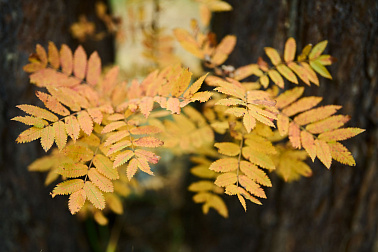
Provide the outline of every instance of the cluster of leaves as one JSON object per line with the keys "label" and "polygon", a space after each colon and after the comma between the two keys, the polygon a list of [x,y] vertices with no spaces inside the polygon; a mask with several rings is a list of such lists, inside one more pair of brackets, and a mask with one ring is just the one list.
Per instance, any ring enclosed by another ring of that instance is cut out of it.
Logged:
{"label": "cluster of leaves", "polygon": [[[190,172],[202,179],[189,185],[189,190],[195,192],[193,201],[203,204],[203,212],[207,213],[211,207],[224,217],[228,216],[227,208],[219,194],[235,195],[246,211],[246,199],[261,205],[260,198],[267,198],[264,188],[273,186],[267,173],[275,171],[286,181],[292,181],[313,174],[305,161],[309,157],[314,161],[316,157],[329,169],[333,159],[347,165],[355,165],[352,154],[340,142],[361,133],[363,129],[342,127],[351,117],[342,115],[333,115],[342,107],[333,105],[317,107],[322,97],[301,97],[305,87],[295,87],[283,92],[285,80],[298,84],[298,78],[308,85],[312,83],[319,85],[317,73],[327,78],[332,78],[325,67],[335,61],[330,55],[322,55],[328,41],[321,42],[314,46],[307,45],[295,61],[297,48],[294,38],[287,39],[283,59],[273,47],[264,49],[273,66],[269,66],[261,57],[257,63],[237,68],[223,65],[236,44],[236,36],[228,35],[217,45],[213,35],[202,33],[194,21],[191,31],[176,29],[173,33],[184,48],[203,61],[204,65],[214,71],[212,75],[205,74],[191,84],[192,73],[179,65],[170,65],[161,70],[155,70],[142,81],[133,80],[130,84],[118,80],[118,68],[114,67],[102,75],[101,61],[96,51],[88,58],[81,45],[73,52],[64,44],[59,51],[51,41],[47,52],[39,44],[24,70],[30,74],[30,82],[47,91],[37,91],[36,95],[44,104],[45,108],[29,105],[17,106],[27,114],[12,119],[31,126],[19,135],[16,142],[23,143],[39,139],[44,150],[48,151],[55,141],[57,147],[47,156],[37,160],[28,167],[34,171],[49,171],[45,184],[49,184],[59,178],[63,180],[52,191],[51,195],[69,195],[69,208],[72,214],[92,212],[98,223],[106,224],[106,218],[100,210],[107,208],[117,213],[123,212],[120,197],[128,195],[135,184],[133,177],[138,171],[153,175],[151,167],[159,161],[158,150],[163,147],[170,149],[176,154],[189,154],[196,165]],[[195,101],[204,102],[201,113],[187,105]],[[211,90],[199,92],[204,80]],[[251,82],[240,82],[244,79],[253,75],[257,81]],[[215,134],[222,135],[223,142],[215,142]]]}

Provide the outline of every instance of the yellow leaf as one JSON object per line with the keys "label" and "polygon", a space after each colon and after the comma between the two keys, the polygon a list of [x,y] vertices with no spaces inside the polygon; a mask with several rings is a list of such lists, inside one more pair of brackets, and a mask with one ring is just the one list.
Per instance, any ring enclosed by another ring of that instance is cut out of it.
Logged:
{"label": "yellow leaf", "polygon": [[203,82],[208,75],[210,73],[206,73],[206,74],[197,79],[184,93],[183,96],[185,98],[191,98],[201,87]]}
{"label": "yellow leaf", "polygon": [[179,42],[183,48],[192,54],[201,59],[205,58],[204,57],[204,55],[197,42],[189,33],[189,32],[181,28],[177,28],[173,30],[173,32],[176,38]]}
{"label": "yellow leaf", "polygon": [[108,207],[115,213],[118,214],[122,214],[123,212],[123,207],[121,199],[115,194],[107,194],[105,199]]}
{"label": "yellow leaf", "polygon": [[318,139],[316,139],[315,142],[316,148],[316,152],[317,156],[322,163],[329,169],[331,165],[332,159],[332,158],[329,146],[325,141]]}
{"label": "yellow leaf", "polygon": [[281,88],[284,88],[284,81],[280,74],[275,70],[271,70],[267,72],[269,73],[268,74],[271,79],[275,84]]}
{"label": "yellow leaf", "polygon": [[277,66],[277,70],[288,80],[293,83],[298,84],[298,81],[295,75],[286,65],[281,64]]}
{"label": "yellow leaf", "polygon": [[265,52],[270,59],[273,65],[275,65],[275,66],[279,64],[280,62],[281,64],[281,59],[279,55],[279,54],[276,49],[270,47],[266,47],[264,48]]}
{"label": "yellow leaf", "polygon": [[204,91],[202,92],[198,92],[193,95],[190,100],[190,101],[195,102],[193,101],[205,102],[207,101],[212,97],[213,93],[208,91]]}
{"label": "yellow leaf", "polygon": [[229,217],[228,216],[228,211],[226,206],[223,200],[218,196],[214,194],[212,194],[209,198],[207,202],[206,203],[208,206],[214,208],[219,214],[225,218]]}
{"label": "yellow leaf", "polygon": [[222,143],[215,143],[214,146],[218,148],[218,152],[221,154],[229,156],[235,156],[239,154],[240,152],[240,148],[237,144],[229,142],[224,142]]}
{"label": "yellow leaf", "polygon": [[88,171],[88,166],[80,163],[64,163],[60,165],[56,171],[59,174],[65,177],[70,178],[75,178],[87,175]]}
{"label": "yellow leaf", "polygon": [[306,59],[312,48],[312,44],[307,44],[309,45],[306,45],[303,49],[301,53],[297,58],[298,61],[304,61]]}
{"label": "yellow leaf", "polygon": [[107,178],[99,173],[96,168],[90,168],[88,172],[88,176],[89,178],[95,186],[96,185],[101,191],[108,192],[113,192],[114,190],[114,188],[112,182]]}
{"label": "yellow leaf", "polygon": [[188,188],[189,191],[197,192],[204,191],[209,191],[213,189],[214,187],[214,186],[213,182],[205,180],[203,180],[201,181],[195,182],[191,184]]}
{"label": "yellow leaf", "polygon": [[238,160],[235,158],[225,158],[217,160],[210,165],[209,169],[218,172],[228,172],[236,170],[238,167]]}
{"label": "yellow leaf", "polygon": [[240,185],[244,187],[247,191],[256,196],[262,198],[266,198],[266,195],[263,189],[256,183],[245,175],[239,175],[239,181]]}
{"label": "yellow leaf", "polygon": [[134,152],[130,150],[125,150],[127,151],[122,152],[119,154],[117,156],[114,161],[113,166],[113,168],[115,168],[127,162],[130,158],[134,156]]}
{"label": "yellow leaf", "polygon": [[154,137],[143,137],[138,139],[137,139],[133,141],[133,145],[136,146],[146,147],[155,148],[163,145],[164,143],[160,140]]}
{"label": "yellow leaf", "polygon": [[105,142],[104,146],[108,146],[112,144],[116,143],[116,142],[121,140],[130,135],[128,130],[121,130],[114,133],[109,134],[109,136]]}
{"label": "yellow leaf", "polygon": [[328,42],[329,41],[325,40],[321,42],[320,42],[314,46],[308,56],[310,60],[311,60],[320,56],[325,49],[328,43]]}
{"label": "yellow leaf", "polygon": [[103,195],[99,189],[91,182],[90,181],[86,181],[84,185],[84,190],[86,194],[87,198],[96,208],[101,210],[105,208],[105,199]]}
{"label": "yellow leaf", "polygon": [[47,54],[44,48],[39,44],[37,44],[36,47],[36,52],[41,64],[42,64],[42,66],[46,67],[48,59],[47,61]]}
{"label": "yellow leaf", "polygon": [[320,62],[315,60],[316,61],[310,61],[310,65],[317,73],[326,78],[331,79],[332,79],[332,76],[331,75],[326,68],[326,67],[323,66]]}
{"label": "yellow leaf", "polygon": [[216,48],[214,54],[211,59],[212,63],[216,65],[221,65],[227,59],[229,54],[231,53],[235,46],[236,42],[236,36],[230,35],[225,36]]}
{"label": "yellow leaf", "polygon": [[296,74],[300,77],[300,79],[308,85],[310,86],[310,82],[309,80],[308,73],[305,68],[301,66],[296,63],[292,62],[290,62],[289,64],[288,62],[288,67]]}
{"label": "yellow leaf", "polygon": [[213,178],[217,177],[218,174],[213,171],[209,170],[209,169],[208,165],[199,165],[192,168],[191,168],[190,172],[194,175],[201,178]]}
{"label": "yellow leaf", "polygon": [[65,128],[65,124],[62,122],[64,121],[58,121],[53,124],[53,128],[55,132],[55,141],[60,151],[61,150],[65,147],[65,146],[67,142],[67,134]]}
{"label": "yellow leaf", "polygon": [[43,148],[45,151],[46,152],[50,149],[54,142],[55,134],[55,132],[53,126],[48,126],[41,130],[41,144]]}
{"label": "yellow leaf", "polygon": [[56,161],[53,157],[49,156],[45,156],[35,160],[35,161],[28,166],[28,171],[36,171],[45,172],[49,170],[56,162]]}
{"label": "yellow leaf", "polygon": [[355,166],[356,164],[352,154],[350,152],[345,146],[338,142],[329,142],[328,145],[330,149],[331,153],[333,159],[343,164],[345,164],[351,166]]}
{"label": "yellow leaf", "polygon": [[228,172],[230,173],[224,173],[218,176],[214,183],[216,185],[220,187],[225,187],[229,185],[233,184],[237,182],[237,175],[234,173]]}
{"label": "yellow leaf", "polygon": [[38,118],[30,116],[18,116],[13,118],[10,120],[18,121],[26,125],[31,125],[37,128],[42,128],[47,125],[48,125],[48,122],[40,118]]}
{"label": "yellow leaf", "polygon": [[93,163],[97,169],[98,173],[99,172],[106,177],[112,180],[119,179],[118,170],[113,168],[113,164],[111,160],[103,155],[101,154],[96,154],[94,158],[93,159]]}
{"label": "yellow leaf", "polygon": [[63,154],[67,157],[71,158],[74,162],[85,162],[91,160],[93,157],[93,151],[90,149],[84,146],[78,145],[67,145],[63,150]]}
{"label": "yellow leaf", "polygon": [[[228,109],[223,113],[228,114],[232,114],[237,117],[241,117],[248,113],[248,111],[244,108],[237,107],[233,107]],[[251,125],[253,125],[252,123]]]}
{"label": "yellow leaf", "polygon": [[340,141],[345,140],[349,138],[353,137],[365,131],[366,130],[358,128],[354,128],[350,127],[352,128],[343,128],[330,131],[323,133],[318,136],[318,138],[327,142]]}
{"label": "yellow leaf", "polygon": [[108,156],[112,154],[122,150],[130,146],[131,144],[132,143],[128,140],[122,140],[110,146],[109,151],[105,154]]}
{"label": "yellow leaf", "polygon": [[300,65],[303,66],[303,67],[307,73],[307,76],[309,80],[310,81],[316,85],[319,86],[319,82],[318,78],[316,74],[309,64],[305,63],[306,62],[301,62]]}
{"label": "yellow leaf", "polygon": [[93,216],[95,221],[100,225],[104,226],[108,224],[108,220],[101,211],[95,211],[94,215]]}
{"label": "yellow leaf", "polygon": [[247,210],[246,205],[245,199],[238,193],[237,196],[239,200],[245,211]]}
{"label": "yellow leaf", "polygon": [[205,3],[209,9],[213,12],[219,12],[228,11],[232,10],[232,6],[226,2],[220,0],[217,0],[213,1],[209,1],[205,2]]}
{"label": "yellow leaf", "polygon": [[58,121],[58,117],[52,113],[44,109],[40,108],[36,106],[31,105],[27,105],[23,104],[25,105],[18,105],[17,107],[27,113],[38,118],[42,118],[52,122],[54,122]]}
{"label": "yellow leaf", "polygon": [[269,79],[266,75],[262,75],[264,76],[261,76],[259,80],[261,84],[264,88],[267,88],[269,84]]}
{"label": "yellow leaf", "polygon": [[71,194],[83,188],[84,184],[84,181],[81,179],[71,179],[73,180],[68,180],[60,183],[54,188],[51,195],[54,197],[57,195],[64,195]]}
{"label": "yellow leaf", "polygon": [[276,172],[280,176],[287,182],[289,182],[297,180],[302,176],[308,177],[312,175],[312,172],[309,166],[299,158],[294,155],[293,154],[297,152],[301,153],[305,151],[287,151],[280,157]]}
{"label": "yellow leaf", "polygon": [[178,97],[182,95],[187,88],[190,83],[191,78],[192,74],[189,70],[190,69],[182,69],[180,74],[176,80],[175,78],[172,88],[171,95],[174,97]]}
{"label": "yellow leaf", "polygon": [[72,215],[76,214],[83,206],[85,202],[86,198],[86,194],[83,188],[80,190],[75,192],[70,195],[68,204],[69,208],[70,211]]}
{"label": "yellow leaf", "polygon": [[296,43],[295,39],[291,37],[291,38],[288,39],[285,44],[284,55],[284,61],[286,62],[290,62],[294,60],[296,51]]}
{"label": "yellow leaf", "polygon": [[254,164],[258,165],[263,168],[269,169],[270,170],[274,170],[275,168],[274,164],[270,157],[266,154],[255,150],[249,147],[243,147],[242,152],[243,157],[249,160]]}
{"label": "yellow leaf", "polygon": [[245,161],[241,161],[240,166],[240,170],[249,178],[259,184],[265,186],[270,187],[272,186],[271,182],[269,178],[265,173],[264,171],[263,171],[253,164],[249,162]]}

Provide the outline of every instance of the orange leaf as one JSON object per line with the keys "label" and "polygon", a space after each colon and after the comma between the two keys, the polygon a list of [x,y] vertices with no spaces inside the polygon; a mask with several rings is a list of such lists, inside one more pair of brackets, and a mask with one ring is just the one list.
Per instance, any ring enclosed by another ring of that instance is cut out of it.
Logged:
{"label": "orange leaf", "polygon": [[129,131],[127,130],[123,130],[116,132],[109,136],[105,142],[104,146],[108,146],[120,140],[121,140],[126,137],[129,136]]}
{"label": "orange leaf", "polygon": [[237,80],[241,80],[246,78],[250,76],[250,75],[254,75],[259,77],[263,75],[263,72],[260,70],[258,65],[256,64],[251,64],[239,68],[235,70],[234,78]]}
{"label": "orange leaf", "polygon": [[103,195],[99,189],[91,182],[90,181],[86,181],[84,185],[84,190],[86,194],[87,198],[96,208],[101,210],[105,208],[105,199]]}
{"label": "orange leaf", "polygon": [[41,64],[45,67],[46,67],[48,61],[47,58],[47,54],[44,48],[39,44],[37,44],[36,47],[36,52]]}
{"label": "orange leaf", "polygon": [[62,69],[62,72],[67,75],[71,75],[73,68],[73,57],[71,49],[66,45],[64,43],[61,47],[60,54],[60,61]]}
{"label": "orange leaf", "polygon": [[80,79],[84,79],[85,75],[86,75],[87,65],[87,56],[82,46],[79,46],[75,51],[73,58],[73,71],[74,75]]}
{"label": "orange leaf", "polygon": [[100,109],[98,108],[90,108],[86,111],[88,111],[88,113],[91,117],[95,123],[100,124],[101,124],[103,117],[103,115]]}
{"label": "orange leaf", "polygon": [[227,58],[234,48],[236,43],[236,36],[230,35],[225,36],[216,48],[211,60],[213,64],[218,65],[222,64]]}
{"label": "orange leaf", "polygon": [[136,151],[135,149],[135,156],[141,158],[145,159],[150,163],[156,164],[159,161],[160,157],[154,153],[153,152],[141,149],[137,149]]}
{"label": "orange leaf", "polygon": [[334,105],[327,105],[329,106],[324,106],[313,109],[310,110],[300,114],[294,118],[294,120],[297,124],[302,125],[303,125],[321,120],[326,118],[337,112],[341,107],[342,106]]}
{"label": "orange leaf", "polygon": [[140,158],[136,158],[137,162],[137,166],[144,172],[150,175],[154,175],[146,159],[144,158],[138,157]]}
{"label": "orange leaf", "polygon": [[201,59],[205,58],[204,57],[203,53],[199,46],[199,45],[195,39],[189,34],[189,32],[181,28],[177,28],[173,30],[173,31],[176,38],[179,42],[183,48],[192,54]]}
{"label": "orange leaf", "polygon": [[56,69],[58,69],[60,65],[60,60],[59,53],[57,48],[53,42],[49,41],[48,48],[48,60],[53,68]]}
{"label": "orange leaf", "polygon": [[316,147],[314,141],[313,135],[309,133],[308,132],[303,130],[302,132],[301,130],[301,140],[303,148],[304,148],[309,155],[313,162],[315,160],[316,156]]}
{"label": "orange leaf", "polygon": [[301,66],[296,63],[292,62],[290,62],[289,64],[288,62],[288,67],[296,74],[300,77],[300,79],[308,85],[310,85],[309,79],[308,77],[308,73],[306,69],[305,69]]}
{"label": "orange leaf", "polygon": [[180,102],[178,98],[170,97],[169,97],[167,101],[167,103],[166,108],[172,112],[172,114],[180,114],[181,109],[180,108]]}
{"label": "orange leaf", "polygon": [[80,111],[77,115],[77,118],[80,126],[84,133],[85,133],[88,135],[90,135],[92,133],[93,129],[93,122],[87,111],[83,110],[84,111]]}
{"label": "orange leaf", "polygon": [[159,128],[155,126],[149,125],[145,125],[147,126],[142,126],[130,129],[130,133],[136,135],[153,134],[160,133],[162,130]]}
{"label": "orange leaf", "polygon": [[154,101],[152,97],[143,97],[140,102],[139,105],[140,110],[143,115],[147,118],[152,110],[153,108]]}
{"label": "orange leaf", "polygon": [[161,146],[164,144],[163,141],[160,140],[154,137],[144,137],[137,139],[133,141],[133,145],[135,146],[148,147],[153,148]]}
{"label": "orange leaf", "polygon": [[279,132],[281,136],[284,136],[288,134],[289,126],[289,118],[287,116],[280,114],[279,114],[277,118],[277,127]]}
{"label": "orange leaf", "polygon": [[73,215],[79,211],[83,206],[85,202],[86,198],[86,194],[84,189],[82,189],[80,190],[75,192],[70,195],[69,200],[68,206],[71,213]]}
{"label": "orange leaf", "polygon": [[102,82],[102,89],[105,94],[109,94],[114,88],[117,82],[118,75],[119,71],[119,67],[117,66],[116,66],[112,68],[106,73],[104,78]]}
{"label": "orange leaf", "polygon": [[46,107],[55,113],[60,114],[58,115],[66,116],[70,114],[69,110],[64,107],[56,98],[50,95],[43,92],[37,91],[36,94],[37,97],[44,103]]}
{"label": "orange leaf", "polygon": [[114,121],[116,122],[112,122],[104,127],[101,133],[102,133],[102,134],[111,132],[120,128],[127,125],[126,124],[124,121]]}
{"label": "orange leaf", "polygon": [[72,115],[65,118],[65,126],[67,134],[74,140],[75,143],[77,139],[78,139],[80,131],[80,126],[78,121],[76,117]]}
{"label": "orange leaf", "polygon": [[322,140],[318,139],[316,139],[315,142],[316,150],[316,154],[320,161],[329,169],[331,165],[332,159],[332,158],[329,146],[327,143]]}
{"label": "orange leaf", "polygon": [[327,118],[323,120],[312,123],[306,126],[306,130],[313,134],[317,134],[325,132],[331,130],[336,129],[342,126],[347,122],[350,120],[350,116],[346,115],[336,115]]}
{"label": "orange leaf", "polygon": [[276,107],[280,109],[283,108],[297,100],[303,93],[304,92],[304,88],[302,87],[295,87],[295,88],[288,90],[281,94],[276,98]]}
{"label": "orange leaf", "polygon": [[132,143],[128,140],[122,140],[120,141],[115,143],[114,145],[110,146],[108,153],[106,155],[108,156],[114,153],[124,149],[125,148],[129,147],[131,144]]}
{"label": "orange leaf", "polygon": [[289,131],[288,136],[289,134],[289,139],[293,147],[299,149],[301,148],[300,133],[300,129],[298,125],[296,123],[292,122],[289,125]]}
{"label": "orange leaf", "polygon": [[114,188],[112,182],[107,178],[99,173],[96,168],[91,168],[90,170],[89,168],[88,175],[89,179],[93,182],[93,184],[97,186],[101,191],[106,192],[113,192],[114,190]]}
{"label": "orange leaf", "polygon": [[130,181],[137,171],[138,167],[137,159],[133,158],[135,159],[132,159],[129,163],[128,167],[127,168],[127,176],[129,180]]}
{"label": "orange leaf", "polygon": [[296,51],[296,43],[295,39],[291,37],[291,38],[288,39],[285,44],[284,55],[284,61],[286,62],[290,62],[294,60]]}
{"label": "orange leaf", "polygon": [[307,110],[310,109],[320,103],[322,99],[322,97],[317,97],[313,96],[311,97],[307,97],[301,98],[301,99],[282,110],[282,114],[283,113],[288,116],[292,116],[296,114]]}
{"label": "orange leaf", "polygon": [[316,74],[308,63],[302,62],[299,64],[306,70],[308,79],[316,85],[319,86],[319,82],[318,78]]}
{"label": "orange leaf", "polygon": [[95,86],[97,83],[101,74],[101,60],[97,52],[93,52],[90,56],[90,57],[88,61],[88,69],[86,75],[86,79],[89,85]]}
{"label": "orange leaf", "polygon": [[248,133],[249,133],[255,128],[256,124],[256,120],[252,113],[250,111],[246,111],[243,118],[243,123]]}
{"label": "orange leaf", "polygon": [[366,130],[358,128],[354,128],[350,127],[352,128],[343,128],[330,131],[323,133],[318,136],[318,138],[327,142],[338,141],[346,140],[347,139],[355,136],[365,131]]}

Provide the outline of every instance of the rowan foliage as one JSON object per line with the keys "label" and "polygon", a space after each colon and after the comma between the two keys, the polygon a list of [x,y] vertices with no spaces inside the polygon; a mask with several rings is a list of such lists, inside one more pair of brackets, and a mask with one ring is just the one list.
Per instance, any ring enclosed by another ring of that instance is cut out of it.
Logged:
{"label": "rowan foliage", "polygon": [[[256,204],[262,204],[261,199],[267,198],[265,188],[273,186],[269,177],[274,171],[286,181],[294,181],[303,176],[312,176],[312,171],[306,161],[308,157],[313,161],[317,158],[329,169],[333,160],[352,166],[356,165],[351,152],[340,142],[360,134],[365,130],[343,126],[350,120],[349,116],[335,114],[342,107],[335,105],[320,105],[322,97],[302,97],[304,90],[302,83],[319,85],[318,75],[332,79],[326,67],[336,61],[333,57],[323,53],[328,41],[320,42],[314,46],[306,45],[299,55],[294,37],[286,41],[283,58],[275,48],[266,47],[265,52],[271,64],[259,58],[258,62],[237,68],[223,64],[237,44],[235,35],[227,35],[218,44],[210,33],[203,33],[194,20],[190,31],[178,27],[172,32],[182,47],[201,60],[204,66],[211,70],[193,81],[191,70],[178,64],[168,64],[163,68],[154,70],[142,80],[120,80],[118,66],[103,72],[100,56],[95,52],[88,57],[81,45],[73,51],[65,44],[58,48],[50,41],[47,52],[41,45],[37,45],[35,54],[31,55],[24,70],[30,74],[30,82],[40,88],[35,94],[45,107],[22,104],[17,107],[27,115],[12,118],[30,127],[21,133],[16,141],[21,144],[39,139],[42,147],[46,152],[52,149],[46,156],[36,160],[29,167],[30,171],[48,172],[46,185],[61,179],[50,195],[69,195],[68,207],[72,214],[89,210],[100,224],[106,224],[108,219],[99,211],[107,208],[118,214],[123,212],[121,197],[126,197],[136,184],[138,172],[154,175],[154,165],[159,162],[161,149],[169,150],[176,155],[188,154],[194,166],[189,171],[200,179],[191,184],[187,190],[194,192],[193,201],[201,204],[205,214],[211,207],[224,217],[228,217],[228,210],[222,198],[223,194],[236,196],[246,211],[247,207],[246,199]],[[202,20],[206,23],[209,18],[209,11],[224,10],[230,7],[221,1],[201,1]],[[190,103],[203,103],[197,111]],[[291,88],[289,82],[299,86]],[[242,81],[248,77],[254,81]]]}

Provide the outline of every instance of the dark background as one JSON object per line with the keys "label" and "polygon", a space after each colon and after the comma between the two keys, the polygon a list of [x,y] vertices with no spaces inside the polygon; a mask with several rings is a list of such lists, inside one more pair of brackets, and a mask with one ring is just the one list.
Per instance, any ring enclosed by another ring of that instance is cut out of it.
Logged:
{"label": "dark background", "polygon": [[[292,35],[297,41],[298,47],[328,39],[329,43],[326,50],[339,60],[331,67],[332,81],[321,78],[320,88],[314,87],[307,89],[306,94],[324,96],[323,104],[338,104],[343,106],[341,113],[353,116],[348,126],[366,128],[366,133],[345,142],[355,157],[358,166],[350,167],[333,162],[330,172],[317,161],[312,165],[314,176],[287,185],[273,174],[272,178],[273,188],[267,189],[268,199],[263,201],[263,206],[248,204],[248,212],[244,212],[235,197],[225,198],[231,215],[227,220],[212,212],[203,216],[200,206],[191,202],[191,193],[185,192],[191,176],[186,176],[177,188],[182,198],[172,197],[169,190],[148,193],[144,198],[128,200],[125,205],[126,213],[121,217],[110,217],[110,227],[100,228],[90,220],[82,222],[69,214],[66,197],[50,198],[51,187],[44,187],[44,174],[28,173],[26,166],[43,154],[38,142],[18,145],[14,141],[23,128],[9,119],[19,114],[16,104],[36,103],[33,86],[28,83],[28,77],[21,67],[27,63],[28,55],[35,50],[36,42],[46,47],[49,39],[57,44],[67,43],[72,49],[77,45],[68,32],[70,24],[76,21],[79,14],[86,13],[90,20],[94,20],[94,1],[0,0],[0,138],[0,251],[104,251],[110,234],[120,232],[118,251],[337,251],[378,251],[378,182],[377,162],[378,118],[377,73],[378,43],[378,2],[373,0],[359,1],[324,0],[310,1],[288,0],[234,0],[229,2],[234,8],[233,12],[216,14],[212,28],[220,38],[227,34],[235,34],[238,38],[237,46],[228,63],[236,67],[255,62],[263,53],[263,46],[274,47],[282,51],[285,40]],[[112,62],[114,52],[111,39],[106,39],[99,42],[88,42],[83,45],[88,53],[98,50],[104,64]]]}

